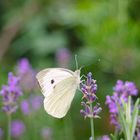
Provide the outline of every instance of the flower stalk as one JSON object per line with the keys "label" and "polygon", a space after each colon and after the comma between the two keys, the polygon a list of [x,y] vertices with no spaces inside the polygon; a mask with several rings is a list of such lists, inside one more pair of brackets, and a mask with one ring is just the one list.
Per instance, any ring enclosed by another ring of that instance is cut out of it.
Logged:
{"label": "flower stalk", "polygon": [[11,114],[9,114],[7,115],[8,121],[8,131],[7,134],[8,132],[7,136],[7,140],[11,140]]}
{"label": "flower stalk", "polygon": [[[90,117],[90,121],[91,129],[91,136],[92,140],[94,140],[94,118],[92,117]],[[92,102],[90,105],[90,110],[92,110]]]}
{"label": "flower stalk", "polygon": [[[88,118],[90,119],[91,131],[91,135],[90,140],[95,140],[94,131],[94,118],[101,118],[98,115],[101,111],[102,110],[98,103],[96,102],[97,98],[96,94],[97,88],[96,80],[92,79],[92,74],[90,71],[87,75],[87,77],[86,82],[82,83],[81,84],[81,90],[83,94],[83,98],[82,98],[83,100],[81,104],[82,104],[82,107],[83,105],[85,109],[80,110],[81,114],[85,117],[83,118]],[[93,106],[93,103],[95,103],[95,106]]]}

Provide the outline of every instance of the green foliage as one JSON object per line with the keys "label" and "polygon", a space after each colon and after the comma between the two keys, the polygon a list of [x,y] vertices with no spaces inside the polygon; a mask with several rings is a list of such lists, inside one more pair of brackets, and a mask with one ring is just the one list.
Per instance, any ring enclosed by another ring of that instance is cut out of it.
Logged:
{"label": "green foliage", "polygon": [[137,121],[138,117],[139,107],[139,100],[138,98],[134,106],[133,111],[132,109],[132,105],[131,96],[129,96],[128,104],[127,102],[126,104],[123,100],[122,102],[122,106],[119,106],[119,110],[118,108],[119,114],[119,119],[122,129],[123,135],[124,133],[125,140],[133,140],[134,138],[134,136],[136,128]]}

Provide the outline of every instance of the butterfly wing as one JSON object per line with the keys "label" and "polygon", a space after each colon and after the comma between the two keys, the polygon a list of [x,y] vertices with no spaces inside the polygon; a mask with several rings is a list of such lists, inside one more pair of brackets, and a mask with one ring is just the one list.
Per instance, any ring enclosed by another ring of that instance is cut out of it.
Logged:
{"label": "butterfly wing", "polygon": [[53,88],[61,81],[69,77],[73,76],[73,73],[75,73],[71,71],[66,69],[60,68],[48,68],[50,69],[45,69],[39,72],[36,77],[38,81],[41,88],[42,92],[45,97],[52,93],[54,89]]}
{"label": "butterfly wing", "polygon": [[76,78],[74,77],[71,77],[67,78],[59,83],[55,86],[53,92],[46,97],[44,101],[44,107],[47,113],[57,118],[61,118],[65,116],[69,109],[72,101],[74,97],[77,87]]}
{"label": "butterfly wing", "polygon": [[73,98],[75,94],[78,84],[79,84],[77,80],[79,77],[79,76],[74,74],[76,73],[69,70],[61,68],[49,68],[51,69],[47,69],[43,70],[37,74],[37,78],[43,94],[45,97],[44,103],[44,107],[47,113],[55,117],[60,118],[64,117],[67,112],[68,111],[71,104]]}

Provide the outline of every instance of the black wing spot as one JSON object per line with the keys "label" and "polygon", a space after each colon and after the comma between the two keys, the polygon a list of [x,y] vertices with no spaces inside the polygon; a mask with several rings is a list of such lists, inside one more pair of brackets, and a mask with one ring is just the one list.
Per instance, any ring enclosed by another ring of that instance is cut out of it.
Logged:
{"label": "black wing spot", "polygon": [[53,78],[51,81],[51,84],[55,83],[54,82]]}

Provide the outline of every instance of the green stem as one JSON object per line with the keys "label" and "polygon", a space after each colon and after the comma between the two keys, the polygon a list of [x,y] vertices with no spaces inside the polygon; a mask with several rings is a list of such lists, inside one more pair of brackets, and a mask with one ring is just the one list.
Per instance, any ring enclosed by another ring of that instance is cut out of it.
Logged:
{"label": "green stem", "polygon": [[7,136],[7,140],[11,140],[11,114],[8,114],[8,130],[7,134],[8,132]]}
{"label": "green stem", "polygon": [[125,108],[126,112],[126,117],[125,115],[126,119],[127,127],[127,133],[126,131],[127,136],[127,140],[133,140],[133,136],[131,136],[131,132],[132,134],[131,129],[132,120],[131,115],[131,96],[129,96],[128,101],[128,103],[126,105],[126,110]]}
{"label": "green stem", "polygon": [[[90,119],[91,130],[91,134],[92,140],[94,140],[94,121],[92,116]],[[90,105],[90,109],[92,112],[92,102]]]}

